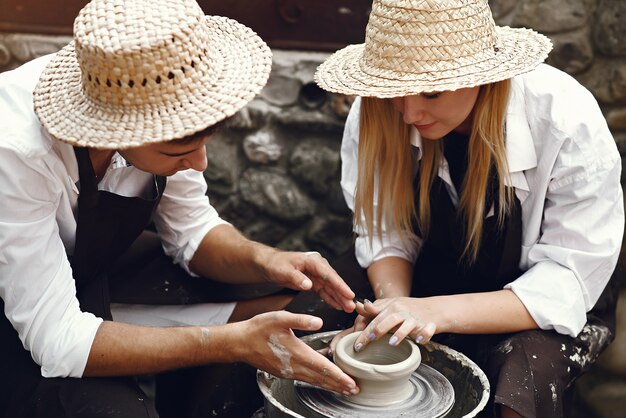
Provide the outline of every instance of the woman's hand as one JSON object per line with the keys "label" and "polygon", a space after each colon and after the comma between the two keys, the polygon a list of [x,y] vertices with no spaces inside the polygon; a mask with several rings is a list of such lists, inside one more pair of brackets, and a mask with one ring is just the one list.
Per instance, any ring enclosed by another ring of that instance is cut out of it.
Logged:
{"label": "woman's hand", "polygon": [[366,298],[364,302],[356,302],[356,309],[359,314],[355,319],[353,326],[343,330],[334,336],[327,349],[320,351],[332,359],[332,355],[339,340],[345,336],[357,331],[362,331],[366,327],[373,317],[375,317],[378,312],[371,309],[375,309],[373,304],[368,300]]}
{"label": "woman's hand", "polygon": [[313,349],[293,334],[292,329],[311,331],[319,329],[322,325],[322,319],[310,315],[296,314],[283,311],[260,314],[251,319],[230,325],[234,328],[232,346],[227,348],[235,350],[238,359],[281,378],[299,380],[337,392],[347,395],[358,393],[358,388],[353,379],[346,374],[328,359]]}
{"label": "woman's hand", "polygon": [[272,251],[262,262],[266,278],[270,281],[279,285],[297,290],[314,291],[327,303],[337,309],[341,309],[348,313],[354,311],[355,305],[353,301],[355,294],[330,265],[326,259],[316,252],[294,252]]}
{"label": "woman's hand", "polygon": [[441,317],[440,313],[436,311],[435,306],[426,299],[403,297],[380,299],[372,303],[368,301],[363,304],[357,304],[356,309],[359,314],[358,320],[363,324],[367,323],[362,332],[355,341],[354,346],[355,351],[359,351],[365,348],[369,342],[374,341],[388,333],[393,333],[389,340],[389,345],[397,345],[407,336],[419,343],[428,342],[438,331],[438,323]]}

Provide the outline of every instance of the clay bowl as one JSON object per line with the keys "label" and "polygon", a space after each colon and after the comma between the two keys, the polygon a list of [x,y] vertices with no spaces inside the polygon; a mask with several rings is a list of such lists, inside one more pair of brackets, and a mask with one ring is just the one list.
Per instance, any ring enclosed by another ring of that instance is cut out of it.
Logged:
{"label": "clay bowl", "polygon": [[358,353],[354,349],[354,341],[361,332],[356,332],[343,337],[337,344],[333,355],[335,363],[347,374],[354,378],[360,389],[360,393],[356,395],[346,396],[347,400],[356,404],[370,406],[386,406],[404,401],[413,395],[414,387],[409,380],[412,373],[419,367],[421,360],[420,348],[412,340],[405,339],[396,346],[392,346],[388,344],[391,334],[382,337],[378,340],[370,343]]}

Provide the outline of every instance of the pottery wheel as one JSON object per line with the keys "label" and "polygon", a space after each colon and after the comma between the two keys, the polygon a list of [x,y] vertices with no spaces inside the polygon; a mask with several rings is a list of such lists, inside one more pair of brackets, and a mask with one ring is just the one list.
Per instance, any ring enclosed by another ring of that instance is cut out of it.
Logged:
{"label": "pottery wheel", "polygon": [[381,418],[410,417],[438,418],[443,417],[450,411],[454,403],[454,390],[451,384],[441,373],[425,364],[421,364],[411,376],[409,380],[414,389],[412,394],[407,400],[394,404],[377,407],[359,405],[351,402],[345,397],[335,393],[311,387],[295,387],[296,395],[306,408],[323,416],[340,418],[371,417]]}

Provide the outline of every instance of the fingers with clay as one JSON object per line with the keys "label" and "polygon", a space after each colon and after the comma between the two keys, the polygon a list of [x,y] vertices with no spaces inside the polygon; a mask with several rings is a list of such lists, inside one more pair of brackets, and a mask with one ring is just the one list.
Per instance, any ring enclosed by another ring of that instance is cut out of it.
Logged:
{"label": "fingers with clay", "polygon": [[359,392],[354,380],[322,354],[316,351],[294,335],[292,329],[310,331],[318,330],[322,325],[322,319],[302,314],[295,314],[281,311],[257,315],[256,317],[242,323],[248,322],[254,334],[258,333],[260,338],[254,340],[266,341],[265,346],[256,347],[252,342],[249,347],[253,353],[245,360],[250,364],[282,378],[298,380],[333,391],[345,394],[355,394]]}

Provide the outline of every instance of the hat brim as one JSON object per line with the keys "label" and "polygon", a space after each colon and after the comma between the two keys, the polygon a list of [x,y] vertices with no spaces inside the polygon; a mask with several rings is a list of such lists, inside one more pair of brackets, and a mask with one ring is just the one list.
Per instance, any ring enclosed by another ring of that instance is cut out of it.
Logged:
{"label": "hat brim", "polygon": [[202,130],[235,114],[259,93],[266,83],[271,69],[272,59],[271,50],[255,32],[234,20],[218,16],[205,16],[208,33],[215,34],[207,48],[216,59],[212,64],[211,79],[198,79],[194,85],[181,89],[177,101],[170,106],[156,105],[129,108],[120,106],[106,106],[90,100],[83,91],[81,85],[81,73],[72,42],[59,51],[43,72],[34,93],[35,110],[41,122],[52,136],[76,146],[106,149],[122,149],[180,138]]}
{"label": "hat brim", "polygon": [[399,73],[392,70],[378,69],[366,69],[362,62],[365,44],[351,45],[336,52],[317,68],[315,80],[320,87],[330,92],[367,97],[390,98],[430,92],[449,91],[478,86],[503,80],[530,71],[545,60],[552,47],[551,41],[545,36],[526,28],[497,27],[498,42],[496,51],[487,51],[472,57],[462,57],[453,62],[448,61],[435,71],[412,73]]}

